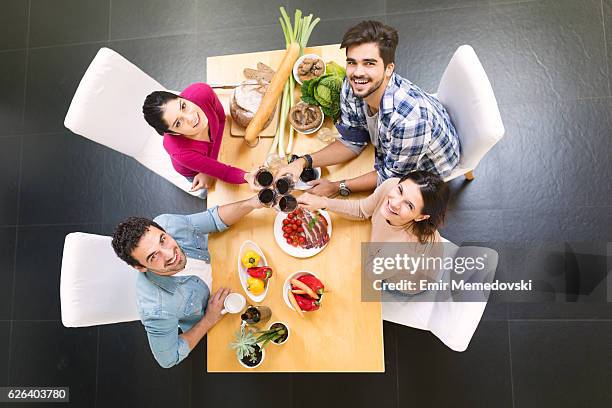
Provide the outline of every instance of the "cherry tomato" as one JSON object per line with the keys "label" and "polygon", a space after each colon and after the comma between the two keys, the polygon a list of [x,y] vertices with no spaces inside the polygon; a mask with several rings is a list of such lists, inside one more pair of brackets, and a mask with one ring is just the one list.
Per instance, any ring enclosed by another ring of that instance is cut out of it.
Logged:
{"label": "cherry tomato", "polygon": [[296,231],[298,227],[294,224],[292,224],[291,227],[293,231]]}
{"label": "cherry tomato", "polygon": [[285,239],[289,238],[289,234],[288,233],[284,233],[283,236]]}
{"label": "cherry tomato", "polygon": [[302,221],[298,219],[293,222],[298,226],[301,226],[302,225]]}
{"label": "cherry tomato", "polygon": [[287,217],[288,219],[292,220],[294,218],[294,214],[293,213],[289,213]]}
{"label": "cherry tomato", "polygon": [[303,233],[304,231],[303,226],[302,228],[301,226],[297,228],[297,232],[299,233]]}
{"label": "cherry tomato", "polygon": [[288,219],[284,219],[283,221],[283,225],[286,225],[290,223],[291,221]]}
{"label": "cherry tomato", "polygon": [[304,236],[300,236],[298,240],[300,242],[298,243],[303,243],[305,242],[305,238]]}
{"label": "cherry tomato", "polygon": [[291,244],[290,245],[294,242],[289,238],[286,239],[287,244]]}

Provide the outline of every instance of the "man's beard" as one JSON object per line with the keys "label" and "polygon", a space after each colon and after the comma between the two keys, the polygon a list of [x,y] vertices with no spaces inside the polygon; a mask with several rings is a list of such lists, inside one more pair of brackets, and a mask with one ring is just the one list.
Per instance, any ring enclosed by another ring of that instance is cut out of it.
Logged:
{"label": "man's beard", "polygon": [[[360,95],[356,92],[354,88],[353,87],[353,92],[359,97],[364,99],[368,97],[379,89],[382,84],[383,84],[384,78],[380,78],[382,79],[378,82],[372,85],[372,86],[369,90],[368,89],[364,95]],[[352,78],[353,80],[356,78]]]}
{"label": "man's beard", "polygon": [[[165,269],[161,270],[155,270],[151,269],[151,271],[160,274],[169,276],[179,272],[185,268],[187,261],[186,255],[185,254],[183,250],[179,247],[178,249],[181,260],[178,264],[170,269],[166,267]],[[170,273],[170,272],[174,272],[175,273]]]}

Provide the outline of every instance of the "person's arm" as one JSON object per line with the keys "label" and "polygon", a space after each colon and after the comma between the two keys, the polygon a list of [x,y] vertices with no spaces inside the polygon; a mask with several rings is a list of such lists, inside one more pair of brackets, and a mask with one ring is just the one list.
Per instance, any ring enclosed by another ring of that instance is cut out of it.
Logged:
{"label": "person's arm", "polygon": [[240,184],[248,182],[245,177],[247,173],[243,170],[220,162],[194,150],[189,149],[176,154],[172,155],[172,159],[175,160],[183,166],[198,172],[206,174],[231,184]]}
{"label": "person's arm", "polygon": [[179,338],[186,342],[188,348],[191,351],[214,325],[223,317],[222,313],[224,300],[231,291],[227,288],[222,287],[210,297],[208,303],[205,314],[201,320],[190,329],[180,335]]}
{"label": "person's arm", "polygon": [[326,197],[322,197],[307,193],[302,194],[298,199],[298,203],[310,210],[321,209],[325,208],[330,211],[335,212],[344,217],[361,220],[370,218],[373,214],[375,209],[378,204],[384,197],[397,183],[398,179],[389,179],[379,186],[372,194],[365,198],[353,200],[349,199],[333,199]]}
{"label": "person's arm", "polygon": [[[376,171],[372,171],[363,175],[344,181],[351,192],[373,191],[377,185],[378,175]],[[340,181],[331,181],[324,179],[317,179],[308,183],[314,187],[309,192],[318,195],[328,197],[339,193]]]}
{"label": "person's arm", "polygon": [[151,350],[155,359],[162,368],[169,368],[179,364],[182,360],[186,358],[191,350],[185,340],[179,337],[177,330],[178,326],[178,318],[175,316],[167,316],[163,317],[148,317],[143,319],[142,322],[145,328]]}
{"label": "person's arm", "polygon": [[263,207],[259,201],[257,195],[255,195],[249,199],[229,204],[224,205],[219,207],[218,211],[218,215],[225,225],[230,226],[232,225],[254,210]]}
{"label": "person's arm", "polygon": [[[357,157],[358,153],[356,153],[339,141],[335,141],[321,150],[312,154],[311,155],[313,162],[313,167],[329,166],[345,162]],[[277,172],[278,176],[283,176],[290,173],[296,182],[307,164],[306,159],[301,157],[288,165],[280,168]]]}
{"label": "person's arm", "polygon": [[212,104],[216,115],[219,122],[218,127],[217,135],[215,135],[213,146],[211,153],[211,158],[218,159],[220,149],[223,136],[226,118],[225,112],[221,103],[217,95],[211,90],[212,94],[211,96],[212,100]]}

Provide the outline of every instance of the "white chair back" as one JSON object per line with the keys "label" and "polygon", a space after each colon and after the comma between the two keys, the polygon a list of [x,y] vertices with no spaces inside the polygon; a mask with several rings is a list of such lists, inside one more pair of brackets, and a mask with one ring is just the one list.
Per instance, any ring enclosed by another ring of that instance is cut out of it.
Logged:
{"label": "white chair back", "polygon": [[174,170],[169,156],[162,145],[163,139],[143,118],[142,107],[145,97],[152,92],[158,90],[166,90],[163,86],[119,54],[108,48],[101,48],[86,71],[76,91],[64,121],[64,125],[73,132],[108,147],[134,158],[150,170],[161,176],[186,192],[204,198],[204,194],[188,192],[192,184]]}
{"label": "white chair back", "polygon": [[457,131],[461,142],[462,152],[459,164],[445,180],[450,180],[474,169],[487,152],[503,137],[505,131],[494,93],[486,73],[473,48],[468,45],[462,45],[455,52],[442,76],[436,96],[446,108]]}

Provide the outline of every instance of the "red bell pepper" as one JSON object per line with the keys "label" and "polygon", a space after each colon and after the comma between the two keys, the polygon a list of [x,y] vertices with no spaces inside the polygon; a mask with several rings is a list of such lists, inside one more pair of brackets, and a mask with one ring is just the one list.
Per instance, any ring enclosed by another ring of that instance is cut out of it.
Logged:
{"label": "red bell pepper", "polygon": [[308,297],[304,295],[297,294],[293,294],[299,306],[302,311],[313,311],[319,309],[320,305],[320,301],[315,300]]}
{"label": "red bell pepper", "polygon": [[298,280],[304,283],[320,296],[321,295],[323,294],[324,290],[324,286],[320,280],[318,279],[313,275],[303,275],[298,278]]}
{"label": "red bell pepper", "polygon": [[249,276],[260,279],[265,280],[269,279],[272,275],[272,270],[271,268],[266,266],[261,266],[263,267],[251,267],[247,269],[247,272]]}

